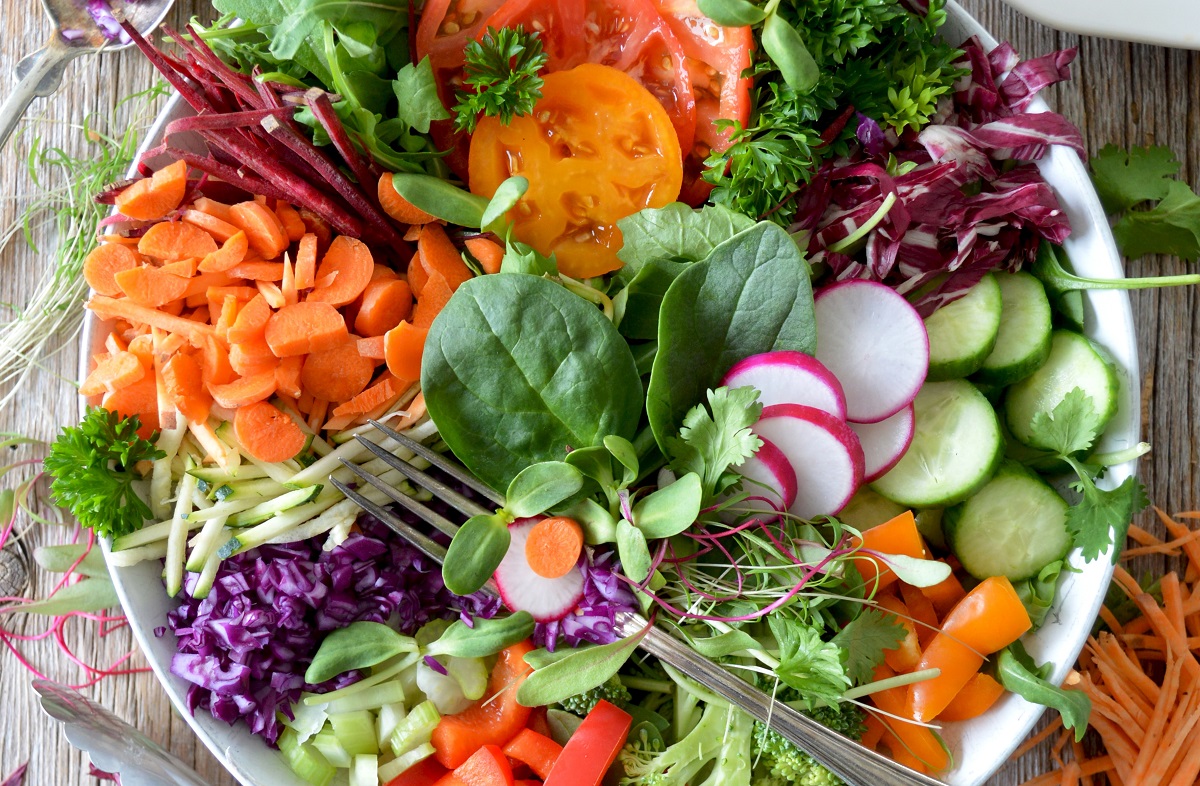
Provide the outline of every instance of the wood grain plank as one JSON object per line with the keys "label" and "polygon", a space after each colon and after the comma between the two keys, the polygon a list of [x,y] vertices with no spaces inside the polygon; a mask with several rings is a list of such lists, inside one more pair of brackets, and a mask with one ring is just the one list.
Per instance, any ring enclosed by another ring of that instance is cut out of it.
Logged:
{"label": "wood grain plank", "polygon": [[[962,4],[999,38],[1009,40],[1027,57],[1070,45],[1080,47],[1074,80],[1049,91],[1050,102],[1081,127],[1089,151],[1110,143],[1121,145],[1155,143],[1170,146],[1184,161],[1185,176],[1194,185],[1200,178],[1200,136],[1188,132],[1200,126],[1200,54],[1060,33],[1027,19],[996,0],[962,0]],[[1171,511],[1200,507],[1197,446],[1200,442],[1200,376],[1196,372],[1195,336],[1200,335],[1196,289],[1136,292],[1132,297],[1142,368],[1144,434],[1156,449],[1140,468],[1153,499]],[[26,673],[8,652],[0,655],[0,694],[6,698],[0,714],[0,777],[26,760],[32,761],[27,784],[89,783],[86,761],[36,707]],[[152,84],[152,72],[135,52],[126,52],[75,62],[63,90],[51,102],[38,102],[33,109],[59,123],[47,133],[47,141],[80,155],[88,146],[71,125],[89,112],[107,116],[119,97]],[[194,767],[213,786],[230,786],[234,783],[170,707],[160,686],[150,674],[109,679],[88,693],[141,728]],[[0,412],[0,431],[18,430],[48,439],[75,414],[75,394],[59,378],[73,379],[78,357],[69,341],[62,352],[50,358],[25,395]],[[0,13],[0,84],[8,84],[19,56],[49,33],[30,0],[20,0],[29,13]],[[23,303],[46,264],[45,257],[17,242],[0,254],[0,302]],[[0,158],[0,226],[9,224],[33,191],[20,159],[9,149]],[[67,628],[67,641],[89,663],[109,663],[133,646],[126,629],[99,640],[80,624]],[[85,676],[45,641],[25,647],[35,664],[51,676],[67,682],[82,682]],[[1007,767],[991,781],[998,786],[1012,786],[1052,766],[1047,745]],[[1130,263],[1130,275],[1181,273],[1191,266],[1169,259],[1144,259]],[[210,14],[201,0],[179,2],[171,18],[179,26],[194,13]],[[1138,560],[1134,571],[1167,569],[1173,562],[1162,558]],[[42,529],[32,543],[61,542],[66,532]],[[17,629],[30,634],[45,628],[42,619],[19,620]],[[52,585],[49,577],[37,576],[37,591],[46,593]],[[139,655],[131,663],[145,665]]]}

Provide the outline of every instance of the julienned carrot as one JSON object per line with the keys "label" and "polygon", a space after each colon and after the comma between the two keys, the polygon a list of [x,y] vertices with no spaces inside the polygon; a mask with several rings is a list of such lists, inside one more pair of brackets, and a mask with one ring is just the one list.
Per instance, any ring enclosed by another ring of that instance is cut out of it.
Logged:
{"label": "julienned carrot", "polygon": [[145,376],[147,370],[137,355],[127,351],[119,351],[100,358],[95,368],[81,385],[78,392],[85,396],[93,396],[122,389],[136,383]]}
{"label": "julienned carrot", "polygon": [[[1182,538],[1190,533],[1186,526],[1175,521],[1160,509],[1155,507],[1156,514],[1173,538]],[[1183,545],[1183,550],[1187,554],[1190,566],[1196,570],[1200,570],[1200,542],[1192,540]]]}
{"label": "julienned carrot", "polygon": [[239,264],[244,260],[249,249],[248,240],[244,232],[240,230],[226,240],[218,250],[204,257],[199,266],[199,272],[219,272],[226,271]]}
{"label": "julienned carrot", "polygon": [[440,224],[430,224],[424,227],[417,244],[417,255],[422,265],[431,277],[439,275],[444,279],[452,292],[472,277],[472,273],[463,260],[460,253],[450,240]]}
{"label": "julienned carrot", "polygon": [[229,409],[236,409],[268,398],[276,391],[275,371],[266,372],[248,377],[243,377],[225,385],[211,385],[209,389],[216,403]]}
{"label": "julienned carrot", "polygon": [[144,261],[138,252],[126,246],[106,243],[96,247],[85,259],[82,272],[85,280],[98,294],[112,297],[121,294],[121,289],[115,280],[115,274],[139,267]]}
{"label": "julienned carrot", "polygon": [[377,195],[381,206],[388,215],[402,223],[414,225],[426,224],[436,220],[433,216],[415,207],[398,193],[394,187],[392,174],[385,172],[380,177],[377,188]]}
{"label": "julienned carrot", "polygon": [[346,343],[323,351],[317,351],[307,355],[301,373],[301,386],[318,398],[340,403],[351,400],[365,389],[374,375],[376,365],[374,361],[359,355],[353,339],[348,339]]}
{"label": "julienned carrot", "polygon": [[127,299],[118,299],[102,296],[93,296],[86,306],[103,319],[123,318],[131,322],[157,327],[168,332],[183,335],[194,346],[202,349],[206,337],[215,337],[215,330],[210,326],[167,314],[154,309],[139,305]]}
{"label": "julienned carrot", "polygon": [[209,233],[190,224],[182,222],[160,222],[150,227],[138,242],[138,249],[141,254],[163,261],[176,261],[194,257],[202,259],[218,249],[216,242]]}
{"label": "julienned carrot", "polygon": [[188,281],[188,287],[185,293],[185,297],[196,296],[202,296],[211,301],[210,289],[217,287],[230,287],[236,280],[226,272],[210,272],[198,274]]}
{"label": "julienned carrot", "polygon": [[116,205],[120,213],[132,219],[146,221],[161,219],[179,206],[185,197],[187,186],[187,164],[183,161],[176,161],[154,173],[152,177],[136,181],[118,195],[116,199]]}
{"label": "julienned carrot", "polygon": [[282,266],[282,277],[279,285],[286,305],[291,305],[296,304],[299,300],[298,290],[296,286],[294,268],[289,256],[285,254]]}
{"label": "julienned carrot", "polygon": [[261,295],[270,307],[277,310],[289,305],[286,298],[279,286],[271,282],[265,281],[256,281],[256,287]]}
{"label": "julienned carrot", "polygon": [[142,266],[117,273],[114,277],[117,284],[128,298],[138,304],[153,308],[159,308],[184,296],[188,287],[187,280],[151,266]]}
{"label": "julienned carrot", "polygon": [[441,275],[431,275],[422,290],[421,294],[414,307],[412,321],[415,327],[428,330],[433,321],[450,300],[453,294],[453,290]]}
{"label": "julienned carrot", "polygon": [[248,279],[254,281],[262,281],[277,282],[282,280],[283,274],[283,264],[276,262],[244,262],[229,269],[229,274],[234,277]]}
{"label": "julienned carrot", "polygon": [[268,322],[265,334],[266,341],[276,356],[281,358],[296,355],[301,355],[329,349],[344,344],[349,335],[342,315],[330,303],[305,301],[287,306],[274,313]]}
{"label": "julienned carrot", "polygon": [[307,232],[306,227],[297,210],[285,202],[281,201],[276,203],[275,212],[287,235],[290,242],[296,242]]}
{"label": "julienned carrot", "polygon": [[227,334],[228,341],[232,343],[240,343],[263,337],[267,323],[272,313],[271,309],[261,295],[257,295],[242,307],[233,323],[229,328]]}
{"label": "julienned carrot", "polygon": [[316,234],[307,233],[299,240],[295,266],[295,279],[297,290],[309,289],[313,287],[315,280],[318,241]]}
{"label": "julienned carrot", "polygon": [[355,333],[368,337],[381,336],[411,316],[413,305],[412,293],[408,283],[397,278],[392,279],[377,279],[368,284],[362,295],[362,301],[354,321]]}
{"label": "julienned carrot", "polygon": [[300,380],[305,356],[293,356],[281,359],[276,369],[276,377],[278,392],[293,399],[298,399],[302,394],[303,390]]}
{"label": "julienned carrot", "polygon": [[552,516],[541,520],[529,531],[525,549],[525,555],[531,569],[540,576],[547,578],[559,578],[574,568],[582,552],[583,542],[583,532],[581,526],[573,519],[562,516]]}
{"label": "julienned carrot", "polygon": [[467,238],[464,243],[469,253],[479,264],[485,274],[499,274],[504,254],[504,249],[501,245],[486,237]]}
{"label": "julienned carrot", "polygon": [[385,346],[386,336],[374,336],[376,337],[360,338],[356,343],[356,347],[359,354],[365,358],[369,358],[375,361],[384,361],[386,358]]}
{"label": "julienned carrot", "polygon": [[215,326],[217,336],[223,340],[228,341],[228,331],[235,324],[240,307],[239,301],[231,295],[227,295],[223,300]]}
{"label": "julienned carrot", "polygon": [[203,230],[213,237],[218,243],[223,243],[240,231],[237,226],[204,212],[193,209],[187,209],[181,215],[182,221]]}
{"label": "julienned carrot", "polygon": [[306,439],[304,432],[289,416],[264,400],[238,407],[234,422],[234,432],[240,445],[252,456],[260,461],[274,463],[285,461],[294,457],[303,449]]}
{"label": "julienned carrot", "polygon": [[306,298],[310,301],[324,302],[336,306],[345,305],[353,301],[364,291],[371,279],[374,263],[370,250],[361,241],[342,235],[333,240],[316,270],[316,285]]}
{"label": "julienned carrot", "polygon": [[988,674],[982,672],[975,675],[951,701],[939,716],[939,721],[962,721],[977,717],[987,711],[1004,693],[1004,687]]}
{"label": "julienned carrot", "polygon": [[163,366],[163,378],[168,396],[173,404],[188,421],[199,422],[206,421],[211,410],[212,398],[204,385],[201,366],[192,355],[177,351]]}
{"label": "julienned carrot", "polygon": [[280,255],[289,245],[288,236],[281,222],[274,212],[255,201],[249,201],[230,206],[230,222],[246,233],[250,247],[256,251],[265,259],[272,259]]}
{"label": "julienned carrot", "polygon": [[419,381],[424,347],[428,331],[414,326],[407,322],[403,322],[385,334],[385,359],[389,371],[398,378],[412,382]]}

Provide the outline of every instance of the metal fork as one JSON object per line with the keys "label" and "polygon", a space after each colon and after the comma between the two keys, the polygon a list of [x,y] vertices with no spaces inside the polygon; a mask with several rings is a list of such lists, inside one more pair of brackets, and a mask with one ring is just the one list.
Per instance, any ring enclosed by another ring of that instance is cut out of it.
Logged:
{"label": "metal fork", "polygon": [[[852,786],[942,786],[943,782],[915,772],[831,730],[789,706],[776,700],[699,654],[661,628],[651,626],[638,646],[769,726]],[[356,437],[365,448],[409,479],[467,517],[494,513],[380,445],[360,435]],[[422,459],[497,506],[504,505],[504,497],[441,454],[374,419],[371,424],[406,451]],[[332,475],[329,481],[355,503],[385,523],[433,560],[444,563],[446,548]],[[342,462],[353,474],[441,532],[452,538],[459,525],[350,461]],[[630,612],[617,613],[616,630],[624,637],[640,634],[650,625],[644,616]],[[490,585],[484,591],[495,593]]]}

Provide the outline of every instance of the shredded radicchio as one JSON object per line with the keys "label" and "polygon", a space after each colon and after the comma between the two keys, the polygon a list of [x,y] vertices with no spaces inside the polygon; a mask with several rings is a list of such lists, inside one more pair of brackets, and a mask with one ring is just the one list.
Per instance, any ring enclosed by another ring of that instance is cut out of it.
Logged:
{"label": "shredded radicchio", "polygon": [[465,615],[490,619],[499,608],[499,600],[480,595],[457,597],[442,583],[440,565],[423,555],[373,517],[360,517],[360,530],[330,552],[323,551],[321,538],[285,545],[269,545],[229,558],[222,564],[207,599],[192,598],[197,574],[190,574],[182,592],[183,604],[168,615],[168,624],[179,640],[170,671],[190,682],[187,702],[192,713],[201,708],[229,724],[244,718],[252,731],[274,745],[282,728],[276,713],[291,715],[290,707],[303,691],[326,692],[356,682],[362,675],[353,671],[321,685],[306,684],[303,676],[325,633],[362,620],[393,623],[402,633],[411,634],[430,620]]}
{"label": "shredded radicchio", "polygon": [[[1032,261],[1041,238],[1060,244],[1071,232],[1067,217],[1035,164],[1056,144],[1086,155],[1079,130],[1062,116],[1054,112],[1024,113],[1040,89],[1069,78],[1069,66],[1077,52],[1072,48],[1021,63],[1008,43],[987,52],[976,37],[963,45],[964,59],[957,64],[968,72],[942,102],[934,122],[918,134],[884,135],[871,119],[860,115],[856,132],[862,148],[858,154],[828,164],[799,195],[793,233],[806,232],[810,261],[828,264],[838,279],[865,278],[886,282],[902,294],[912,293],[917,310],[924,316],[962,295],[992,269],[1015,270]],[[856,243],[842,243],[886,208],[886,213],[866,236],[865,253],[847,255]]]}
{"label": "shredded radicchio", "polygon": [[537,646],[543,646],[553,652],[560,640],[573,648],[583,643],[602,644],[611,643],[619,638],[615,631],[615,615],[622,611],[637,611],[637,602],[633,593],[617,574],[619,567],[615,552],[590,553],[587,549],[581,557],[580,566],[584,574],[584,596],[575,611],[560,620],[536,624],[533,640]]}

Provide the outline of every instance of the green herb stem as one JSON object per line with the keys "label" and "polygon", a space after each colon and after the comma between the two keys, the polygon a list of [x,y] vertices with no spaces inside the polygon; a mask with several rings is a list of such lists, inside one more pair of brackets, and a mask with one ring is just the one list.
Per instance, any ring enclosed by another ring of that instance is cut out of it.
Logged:
{"label": "green herb stem", "polygon": [[856,699],[893,688],[906,686],[916,683],[934,679],[940,676],[940,669],[933,668],[916,671],[872,682],[849,689],[843,694],[843,698],[848,701]]}

